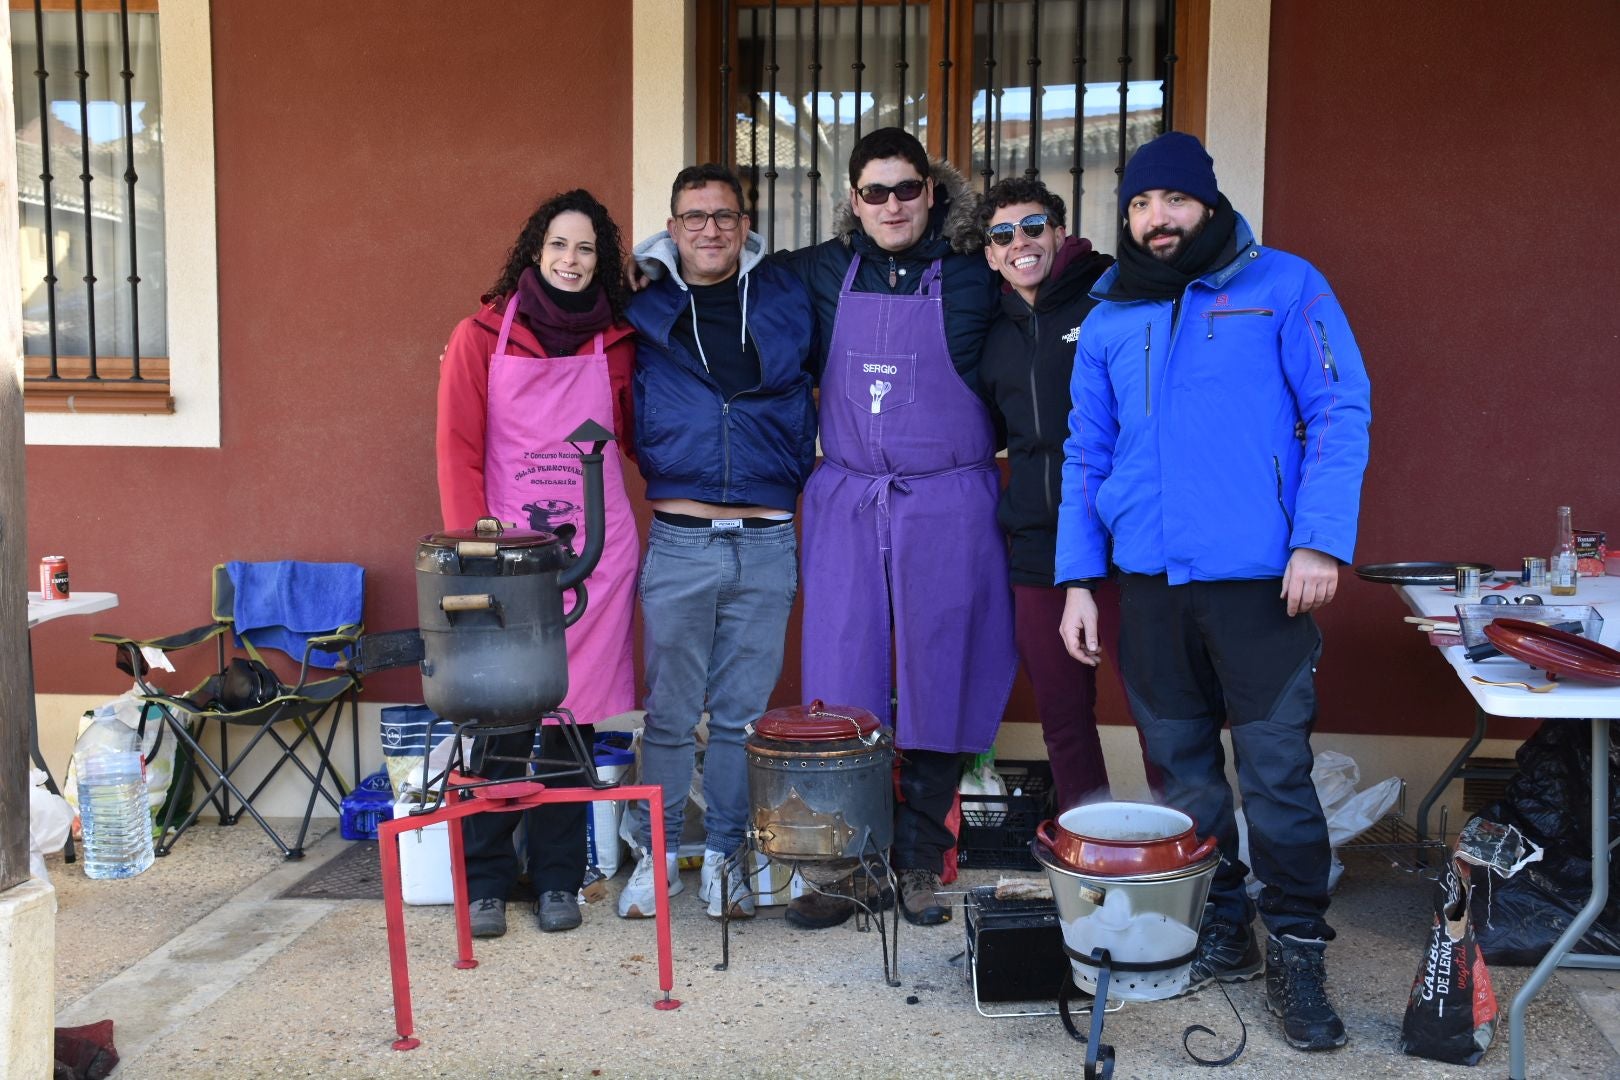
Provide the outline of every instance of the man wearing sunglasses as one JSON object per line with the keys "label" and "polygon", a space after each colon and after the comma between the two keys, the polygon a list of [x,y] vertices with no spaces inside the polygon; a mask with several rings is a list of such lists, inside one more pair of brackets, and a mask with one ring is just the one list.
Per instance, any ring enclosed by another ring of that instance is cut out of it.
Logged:
{"label": "man wearing sunglasses", "polygon": [[[1007,432],[1009,483],[1002,493],[997,515],[1009,541],[1018,653],[1030,680],[1051,766],[1059,810],[1110,797],[1110,786],[1096,723],[1096,668],[1071,658],[1055,631],[1064,610],[1065,590],[1054,586],[1054,562],[1064,443],[1070,406],[1069,391],[1075,346],[1083,320],[1096,304],[1089,290],[1114,259],[1094,250],[1089,240],[1065,234],[1065,203],[1040,181],[1019,176],[999,181],[985,194],[977,217],[986,237],[985,258],[1003,282],[998,314],[986,340],[980,373],[993,416]],[[1109,581],[1096,594],[1109,613],[1102,629],[1117,636],[1117,588]],[[1110,663],[1117,664],[1117,648],[1109,642]]]}
{"label": "man wearing sunglasses", "polygon": [[[696,726],[706,709],[709,717],[704,773],[706,847],[700,895],[712,917],[753,915],[748,877],[739,866],[728,870],[728,896],[721,895],[719,870],[743,845],[749,809],[744,728],[764,712],[781,671],[787,624],[798,579],[794,513],[800,491],[814,463],[816,423],[809,358],[813,327],[808,295],[794,275],[764,259],[764,244],[742,211],[741,186],[731,170],[710,163],[685,169],[674,180],[667,229],[634,249],[642,271],[653,280],[632,299],[627,315],[637,332],[634,395],[637,457],[653,512],[639,586],[644,623],[646,714],[641,753],[642,781],[663,786],[665,834],[673,846],[680,836],[694,770]],[[639,861],[617,904],[623,917],[652,917],[658,906],[650,848],[650,822],[641,822]],[[667,868],[670,896],[682,890],[672,853]]]}
{"label": "man wearing sunglasses", "polygon": [[[820,419],[824,460],[807,485],[805,497],[803,683],[806,695],[863,708],[893,722],[901,757],[892,862],[898,872],[902,912],[913,925],[936,925],[951,918],[951,901],[940,893],[945,854],[956,841],[947,824],[966,755],[991,747],[1016,671],[1005,543],[996,524],[998,436],[978,389],[977,366],[994,302],[972,195],[959,174],[928,158],[919,140],[897,127],[871,131],[856,144],[849,163],[850,195],[837,214],[835,238],[788,256],[812,294],[821,346]],[[851,915],[853,878],[826,895],[808,894],[791,904],[786,918],[809,929],[834,925]],[[883,905],[889,897],[861,897]]]}
{"label": "man wearing sunglasses", "polygon": [[[1326,824],[1311,779],[1316,666],[1322,640],[1310,612],[1333,600],[1339,565],[1352,559],[1370,423],[1369,382],[1346,318],[1322,273],[1297,256],[1262,246],[1217,186],[1211,158],[1193,136],[1172,132],[1141,146],[1127,164],[1119,192],[1126,231],[1117,263],[1092,289],[1101,302],[1082,325],[1074,367],[1055,573],[1069,588],[1060,632],[1070,653],[1086,664],[1098,660],[1098,617],[1089,588],[1107,573],[1109,536],[1122,592],[1120,665],[1149,755],[1164,773],[1164,801],[1191,814],[1222,850],[1192,967],[1192,987],[1267,975],[1267,1000],[1291,1046],[1316,1051],[1344,1045],[1345,1028],[1324,993],[1330,849]],[[1267,941],[1263,960],[1256,940],[1220,734],[1229,725]]]}

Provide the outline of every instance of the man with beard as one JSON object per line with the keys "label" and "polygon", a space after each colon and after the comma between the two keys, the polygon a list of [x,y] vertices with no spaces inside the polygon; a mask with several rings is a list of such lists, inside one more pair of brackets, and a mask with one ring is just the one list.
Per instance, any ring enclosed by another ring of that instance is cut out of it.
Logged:
{"label": "man with beard", "polygon": [[[1055,573],[1069,587],[1060,631],[1069,653],[1088,664],[1098,657],[1098,617],[1089,587],[1107,574],[1109,537],[1121,587],[1121,669],[1149,757],[1164,772],[1164,798],[1218,838],[1221,854],[1192,967],[1191,988],[1267,975],[1267,1000],[1291,1046],[1316,1051],[1344,1045],[1346,1032],[1325,993],[1329,849],[1326,823],[1310,778],[1316,699],[1313,676],[1322,641],[1311,613],[1334,599],[1339,565],[1352,559],[1370,421],[1368,378],[1347,321],[1324,277],[1302,258],[1261,246],[1217,186],[1212,161],[1197,139],[1173,131],[1140,147],[1126,167],[1119,194],[1126,227],[1118,262],[1092,290],[1101,302],[1082,326],[1074,369]],[[1229,722],[1267,940],[1263,961],[1254,936],[1220,734]]]}

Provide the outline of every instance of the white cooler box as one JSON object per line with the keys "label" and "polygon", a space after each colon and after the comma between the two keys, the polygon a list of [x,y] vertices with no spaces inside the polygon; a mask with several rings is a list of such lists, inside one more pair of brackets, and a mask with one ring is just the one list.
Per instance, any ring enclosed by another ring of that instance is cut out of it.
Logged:
{"label": "white cooler box", "polygon": [[[404,903],[411,905],[450,905],[453,901],[453,890],[449,867],[448,824],[440,822],[421,829],[402,832],[398,838],[401,883]],[[411,800],[399,800],[393,806],[393,817],[397,819],[407,816],[419,804]]]}

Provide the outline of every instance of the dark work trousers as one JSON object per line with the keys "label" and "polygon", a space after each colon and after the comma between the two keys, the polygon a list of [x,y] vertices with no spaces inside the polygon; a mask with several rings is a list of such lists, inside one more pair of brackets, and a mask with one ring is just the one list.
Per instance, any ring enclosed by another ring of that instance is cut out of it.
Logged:
{"label": "dark work trousers", "polygon": [[[1097,680],[1101,670],[1081,663],[1068,654],[1059,633],[1067,589],[1014,584],[1016,646],[1030,681],[1055,784],[1058,811],[1112,797],[1096,723]],[[1116,583],[1106,580],[1093,593],[1098,608],[1103,664],[1119,678],[1119,595]],[[1145,741],[1138,729],[1147,780],[1156,797],[1162,789],[1162,778],[1147,756]]]}
{"label": "dark work trousers", "polygon": [[[586,868],[586,816],[591,804],[582,802],[544,805],[519,812],[482,813],[462,819],[468,900],[507,899],[521,872],[513,844],[513,836],[521,819],[525,827],[525,845],[530,879],[537,894],[557,890],[573,894],[581,888]],[[474,764],[483,779],[500,779],[521,776],[528,771],[522,763],[480,760],[485,752],[525,758],[532,753],[532,737],[521,732],[480,741],[491,745],[477,749]],[[575,760],[557,724],[542,727],[541,757],[564,762]],[[548,787],[567,788],[587,786],[582,774],[546,782]],[[594,725],[577,725],[588,753],[594,742]]]}
{"label": "dark work trousers", "polygon": [[1242,887],[1247,868],[1240,862],[1232,793],[1225,775],[1220,730],[1229,721],[1255,876],[1264,884],[1258,909],[1270,934],[1329,939],[1334,935],[1325,920],[1330,852],[1326,822],[1310,776],[1313,758],[1309,738],[1316,714],[1314,671],[1322,639],[1310,615],[1288,617],[1279,579],[1188,583],[1171,587],[1164,576],[1121,574],[1121,664],[1131,703],[1151,757],[1164,774],[1165,802],[1195,817],[1199,836],[1217,835],[1223,858],[1209,895],[1217,916],[1246,925],[1254,913]]}
{"label": "dark work trousers", "polygon": [[895,832],[891,855],[894,869],[921,869],[938,874],[943,871],[945,852],[955,846],[956,838],[946,823],[954,803],[964,764],[969,754],[922,750],[901,750],[898,784],[904,801],[896,805]]}

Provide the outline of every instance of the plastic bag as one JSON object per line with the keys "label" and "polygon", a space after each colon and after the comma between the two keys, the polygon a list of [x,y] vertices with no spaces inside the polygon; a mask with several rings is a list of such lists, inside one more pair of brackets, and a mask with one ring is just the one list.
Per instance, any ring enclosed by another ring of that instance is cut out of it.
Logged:
{"label": "plastic bag", "polygon": [[49,878],[44,857],[46,853],[61,850],[67,841],[75,817],[74,810],[62,796],[52,793],[45,788],[46,774],[42,769],[30,768],[30,874],[48,883]]}
{"label": "plastic bag", "polygon": [[1402,1028],[1401,1049],[1407,1054],[1455,1064],[1474,1065],[1481,1059],[1493,1039],[1498,1016],[1498,1005],[1483,955],[1477,944],[1470,917],[1470,868],[1464,863],[1451,861],[1445,879],[1437,883],[1436,908],[1424,952],[1413,983]]}
{"label": "plastic bag", "polygon": [[[139,730],[142,713],[146,714],[145,732],[141,742],[141,751],[145,767],[149,806],[154,814],[163,806],[173,779],[177,739],[168,728],[160,707],[142,700],[139,689],[133,688],[110,702],[119,721],[133,732]],[[61,789],[76,818],[78,813],[77,764],[80,759],[98,750],[103,737],[93,723],[94,710],[83,713],[72,757]]]}
{"label": "plastic bag", "polygon": [[[994,751],[987,751],[971,758],[963,772],[958,787],[959,794],[975,797],[974,809],[988,815],[1004,815],[1008,810],[1007,802],[985,800],[984,796],[1003,796],[1007,794],[1006,782],[994,769]],[[986,824],[1000,824],[1000,821],[992,818]]]}
{"label": "plastic bag", "polygon": [[[1352,757],[1335,751],[1323,751],[1315,755],[1311,775],[1313,784],[1326,819],[1332,851],[1329,871],[1328,892],[1334,892],[1345,869],[1336,850],[1378,822],[1394,806],[1400,795],[1401,781],[1400,777],[1391,777],[1362,791],[1355,789],[1360,780],[1359,767]],[[1249,860],[1247,823],[1240,807],[1236,812],[1240,859],[1247,865]],[[1263,885],[1250,874],[1245,887],[1251,897],[1258,897]]]}

